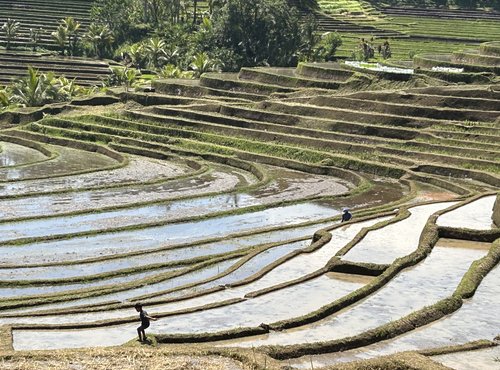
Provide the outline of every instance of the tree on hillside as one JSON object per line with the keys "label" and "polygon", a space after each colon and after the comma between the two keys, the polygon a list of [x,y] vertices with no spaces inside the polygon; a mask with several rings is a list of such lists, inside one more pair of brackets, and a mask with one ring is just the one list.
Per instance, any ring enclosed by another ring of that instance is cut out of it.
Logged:
{"label": "tree on hillside", "polygon": [[106,52],[110,51],[112,45],[114,41],[114,37],[113,34],[107,25],[97,24],[94,23],[89,26],[88,32],[84,35],[84,39],[92,45],[92,49],[95,56],[99,58],[103,58]]}
{"label": "tree on hillside", "polygon": [[68,35],[67,30],[64,26],[64,25],[60,24],[56,30],[56,31],[52,32],[51,35],[57,44],[59,46],[61,55],[65,54],[66,47],[68,39]]}
{"label": "tree on hillside", "polygon": [[8,18],[6,22],[2,25],[1,29],[5,36],[6,40],[6,47],[8,51],[11,47],[11,43],[15,38],[20,28],[20,23],[12,19]]}
{"label": "tree on hillside", "polygon": [[291,7],[286,0],[228,0],[221,8],[214,10],[213,18],[214,30],[220,45],[231,49],[240,57],[244,66],[262,65],[273,65],[288,66],[296,63],[296,54],[301,42],[298,16],[295,8]]}
{"label": "tree on hillside", "polygon": [[91,18],[94,23],[106,25],[113,34],[118,43],[124,41],[132,25],[138,24],[136,5],[136,1],[132,0],[95,0],[91,10]]}
{"label": "tree on hillside", "polygon": [[82,25],[72,17],[66,17],[62,22],[63,28],[65,26],[68,40],[68,50],[71,55],[74,55],[76,52],[77,46],[79,39],[79,30]]}

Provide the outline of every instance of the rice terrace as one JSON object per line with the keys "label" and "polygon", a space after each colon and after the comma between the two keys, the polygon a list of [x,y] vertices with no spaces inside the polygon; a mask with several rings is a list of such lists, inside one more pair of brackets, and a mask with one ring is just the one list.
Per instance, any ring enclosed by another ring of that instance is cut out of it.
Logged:
{"label": "rice terrace", "polygon": [[496,0],[209,0],[0,0],[0,369],[288,369],[500,369],[500,3]]}

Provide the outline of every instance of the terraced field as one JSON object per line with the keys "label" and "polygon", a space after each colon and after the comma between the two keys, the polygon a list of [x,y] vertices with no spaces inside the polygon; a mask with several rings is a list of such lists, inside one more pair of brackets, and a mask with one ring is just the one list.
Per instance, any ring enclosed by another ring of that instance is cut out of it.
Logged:
{"label": "terraced field", "polygon": [[[76,79],[77,83],[84,86],[101,85],[104,78],[109,75],[109,63],[105,61],[95,61],[83,58],[58,57],[47,53],[47,49],[52,50],[58,50],[57,44],[51,35],[63,19],[70,16],[81,24],[79,31],[82,35],[86,30],[90,22],[90,10],[92,2],[85,0],[44,1],[32,0],[9,1],[5,0],[0,0],[0,27],[10,18],[20,23],[20,28],[15,38],[11,43],[12,50],[0,50],[0,86],[9,84],[13,79],[18,79],[26,75],[28,67],[33,67],[42,72],[53,71],[56,76],[64,76],[69,79]],[[30,40],[30,29],[39,29],[43,30],[38,46],[46,51],[41,53],[27,51],[32,48]],[[5,46],[6,42],[4,32],[0,34],[0,46]]]}
{"label": "terraced field", "polygon": [[[316,14],[321,31],[336,31],[341,33],[343,40],[343,44],[339,49],[337,55],[343,57],[350,57],[359,44],[360,37],[366,40],[374,39],[374,44],[379,45],[385,40],[390,41],[393,59],[411,60],[413,55],[421,53],[449,53],[469,47],[475,47],[482,42],[498,40],[500,25],[500,14],[495,12],[435,9],[427,9],[392,7],[375,7],[367,2],[346,0],[341,1],[319,0],[317,9],[311,11]],[[304,12],[310,13],[311,9]]]}
{"label": "terraced field", "polygon": [[[52,116],[1,131],[0,176],[0,327],[5,334],[1,347],[22,350],[112,346],[133,341],[138,320],[133,305],[141,300],[150,314],[160,318],[150,329],[159,344],[208,342],[218,348],[253,348],[285,365],[306,368],[411,349],[417,350],[484,339],[489,346],[496,335],[495,316],[500,253],[500,230],[491,220],[500,182],[499,139],[500,94],[495,84],[418,87],[434,78],[420,72],[406,75],[391,72],[361,71],[340,63],[309,63],[296,68],[243,68],[239,74],[204,74],[199,81],[161,80],[154,82],[155,93],[116,93],[126,104],[102,114],[103,109]],[[473,66],[486,55],[496,58],[496,44],[488,44],[461,62]],[[349,223],[340,223],[341,208],[350,207],[355,217]]]}
{"label": "terraced field", "polygon": [[[51,32],[55,31],[61,20],[67,17],[72,17],[81,24],[81,32],[85,32],[90,22],[90,9],[93,2],[86,0],[65,0],[61,1],[49,0],[18,0],[14,2],[7,0],[0,0],[0,7],[2,11],[0,14],[0,24],[4,24],[9,18],[20,22],[20,30],[16,38],[12,43],[13,46],[25,46],[30,44],[29,38],[30,28],[36,29],[41,28],[44,30],[39,45],[43,47],[51,48],[57,45],[51,36]],[[5,36],[0,34],[0,43],[5,43]]]}

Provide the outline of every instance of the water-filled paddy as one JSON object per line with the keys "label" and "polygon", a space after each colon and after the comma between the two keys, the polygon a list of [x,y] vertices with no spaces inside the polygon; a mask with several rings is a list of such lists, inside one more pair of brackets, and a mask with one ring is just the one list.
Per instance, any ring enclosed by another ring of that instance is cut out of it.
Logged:
{"label": "water-filled paddy", "polygon": [[113,186],[117,186],[125,184],[138,184],[146,182],[154,182],[164,180],[194,171],[181,162],[175,161],[161,161],[156,159],[134,156],[129,156],[129,161],[126,166],[109,170],[75,175],[70,175],[47,179],[27,180],[8,183],[0,183],[0,191],[3,196],[10,196],[35,193],[40,194],[48,192],[67,191],[100,187]]}
{"label": "water-filled paddy", "polygon": [[306,343],[337,339],[354,335],[392,321],[447,297],[453,293],[464,274],[468,269],[473,261],[485,255],[486,251],[450,248],[435,247],[430,255],[423,261],[414,267],[404,270],[376,293],[370,296],[350,309],[329,317],[317,323],[293,330],[287,330],[280,332],[273,332],[264,338],[245,341],[237,344],[247,347],[265,345]]}
{"label": "water-filled paddy", "polygon": [[18,166],[40,161],[47,159],[47,157],[43,154],[37,150],[16,144],[8,142],[0,142],[0,167]]}
{"label": "water-filled paddy", "polygon": [[494,203],[497,196],[492,195],[481,198],[452,211],[446,213],[438,218],[437,223],[440,226],[444,226],[456,228],[464,228],[482,230],[488,230],[493,228],[492,216]]}
{"label": "water-filled paddy", "polygon": [[432,360],[454,369],[457,370],[479,370],[500,368],[500,346],[496,346],[494,347],[480,350],[452,353],[444,355],[434,356],[431,357]]}
{"label": "water-filled paddy", "polygon": [[[320,268],[342,247],[363,228],[385,220],[386,218],[367,221],[360,223],[343,226],[332,231],[334,237],[331,242],[311,254],[302,254],[285,262],[258,280],[248,284],[199,297],[187,299],[180,302],[152,305],[151,310],[158,312],[165,312],[198,306],[214,302],[219,302],[234,298],[243,298],[247,293],[275,285],[310,273]],[[76,314],[41,317],[0,319],[0,322],[37,323],[75,323],[96,321],[95,315],[86,313],[84,309],[82,314]],[[248,263],[247,267],[243,266],[243,270],[248,269],[245,275],[238,271],[233,275],[229,275],[213,282],[223,284],[242,278],[254,272],[256,263],[261,266],[280,256],[274,252],[281,248],[275,248],[271,255],[262,254]],[[343,274],[332,274],[321,279],[329,284],[333,281],[334,285],[328,288],[329,292],[338,294],[342,286],[354,288],[364,284],[356,279],[346,279],[338,276]],[[110,311],[100,311],[100,319],[111,319],[121,317],[130,317],[130,309],[121,309]],[[318,297],[314,299],[310,298],[310,302],[320,306],[323,298]],[[300,294],[316,294],[312,289],[304,288],[305,292]],[[290,246],[285,246],[281,250],[281,254],[289,251]],[[56,308],[61,305],[48,305],[40,308]],[[73,302],[82,304],[93,300],[92,299]],[[128,332],[126,331],[122,334],[127,339]],[[333,298],[326,294],[324,299]],[[259,303],[258,298],[254,298],[254,302]],[[302,247],[307,244],[296,245]],[[309,285],[300,285],[307,288]],[[289,289],[295,289],[293,285]],[[27,310],[15,310],[21,312]],[[284,290],[281,294],[286,295]]]}
{"label": "water-filled paddy", "polygon": [[421,233],[428,219],[433,213],[451,206],[456,203],[451,202],[449,203],[439,203],[414,207],[410,208],[411,215],[407,218],[380,229],[369,232],[362,241],[357,244],[347,253],[341,259],[354,262],[363,262],[383,264],[390,264],[397,258],[410,254],[417,248]]}
{"label": "water-filled paddy", "polygon": [[[314,367],[326,366],[335,363],[370,358],[405,351],[447,346],[451,344],[463,344],[474,340],[485,339],[492,340],[498,333],[498,316],[495,314],[500,304],[500,289],[498,283],[500,276],[500,267],[496,266],[482,281],[474,296],[470,299],[465,301],[462,307],[457,311],[442,319],[387,341],[346,352],[312,356]],[[291,360],[294,366],[306,369],[310,369],[310,356]],[[487,359],[481,359],[479,352],[474,359],[475,354],[471,351],[470,355],[472,362],[488,363]],[[468,355],[464,353],[462,358],[461,354],[456,354],[457,358],[467,359]],[[450,356],[450,361],[455,356],[448,355],[444,357]],[[489,367],[478,367],[483,370]]]}
{"label": "water-filled paddy", "polygon": [[0,168],[0,181],[21,180],[50,177],[54,177],[79,172],[103,169],[118,165],[116,161],[104,155],[97,153],[57,146],[50,146],[51,150],[59,154],[57,157],[52,160],[20,167],[8,167]]}
{"label": "water-filled paddy", "polygon": [[[187,222],[143,229],[101,234],[56,241],[33,243],[21,246],[7,247],[0,247],[0,255],[2,262],[10,264],[19,262],[20,258],[27,257],[34,253],[40,257],[40,251],[46,251],[50,250],[50,254],[42,253],[40,263],[45,263],[56,260],[65,260],[80,259],[141,250],[186,242],[190,242],[263,228],[286,226],[328,218],[339,214],[340,210],[309,202],[288,206],[271,208],[261,211],[208,219],[199,221]],[[85,225],[76,225],[77,228],[85,228]]]}
{"label": "water-filled paddy", "polygon": [[[218,192],[226,192],[254,183],[247,174],[229,167],[217,166],[214,171],[197,177],[177,180],[160,184],[103,190],[79,192],[1,201],[0,217],[4,219],[51,216],[66,213],[89,211],[144,202],[156,202],[183,197],[199,196],[204,194]],[[275,181],[256,192],[213,196],[205,198],[167,203],[168,207],[164,210],[155,206],[132,208],[100,215],[93,214],[74,217],[65,217],[63,222],[88,223],[94,216],[99,224],[105,225],[104,221],[98,217],[114,218],[113,224],[119,225],[119,218],[132,217],[138,217],[144,219],[143,223],[154,222],[155,218],[162,219],[168,219],[167,215],[161,213],[168,211],[173,213],[180,214],[184,217],[200,215],[206,213],[203,208],[209,208],[212,212],[247,206],[277,202],[283,198],[289,201],[317,195],[327,196],[336,195],[346,192],[348,188],[340,184],[337,180],[324,176],[310,176],[308,180],[302,179],[303,174],[296,171],[287,171],[291,183],[281,180],[278,185]],[[37,228],[49,229],[57,223],[57,219],[47,220],[47,226]],[[17,229],[33,229],[28,225],[18,224]],[[147,221],[146,214],[150,217],[152,221]],[[8,228],[16,228],[15,224]]]}

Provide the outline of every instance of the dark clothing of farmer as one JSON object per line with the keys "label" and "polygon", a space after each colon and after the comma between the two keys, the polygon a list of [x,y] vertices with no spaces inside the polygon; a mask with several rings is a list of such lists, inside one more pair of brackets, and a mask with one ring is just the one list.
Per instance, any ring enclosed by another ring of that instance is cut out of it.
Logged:
{"label": "dark clothing of farmer", "polygon": [[140,316],[141,326],[143,329],[147,329],[150,325],[150,320],[148,317],[148,316],[147,312],[143,310],[143,311],[140,312]]}
{"label": "dark clothing of farmer", "polygon": [[342,218],[341,222],[346,222],[352,219],[352,215],[349,211],[349,209],[345,208],[343,211]]}
{"label": "dark clothing of farmer", "polygon": [[143,310],[142,306],[143,305],[139,303],[135,305],[135,307],[136,311],[140,313],[139,317],[141,322],[141,326],[137,328],[138,335],[141,342],[146,341],[146,337],[145,330],[146,329],[150,326],[150,320],[156,321],[158,319],[153,317],[149,316],[147,312]]}

